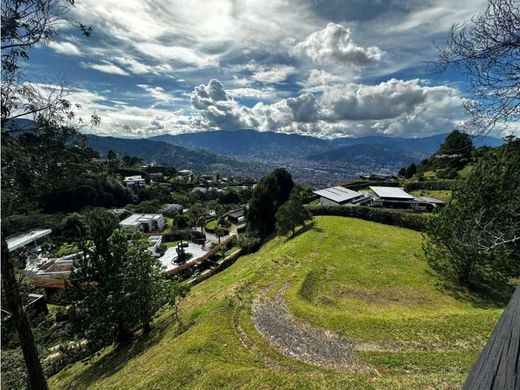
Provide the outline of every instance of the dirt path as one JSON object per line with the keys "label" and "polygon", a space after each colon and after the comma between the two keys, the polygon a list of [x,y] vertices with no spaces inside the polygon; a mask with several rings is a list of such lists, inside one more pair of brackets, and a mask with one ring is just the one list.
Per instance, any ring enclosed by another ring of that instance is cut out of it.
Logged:
{"label": "dirt path", "polygon": [[340,337],[334,333],[314,327],[292,316],[283,299],[286,287],[283,287],[273,299],[265,296],[259,298],[253,303],[252,312],[252,320],[257,330],[274,346],[287,356],[309,363],[320,366],[344,369],[352,369],[359,368],[354,352],[354,344],[350,341]]}

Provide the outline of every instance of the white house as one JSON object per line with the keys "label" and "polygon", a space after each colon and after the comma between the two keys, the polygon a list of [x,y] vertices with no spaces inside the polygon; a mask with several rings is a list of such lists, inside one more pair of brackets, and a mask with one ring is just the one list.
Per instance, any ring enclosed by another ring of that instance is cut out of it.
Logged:
{"label": "white house", "polygon": [[140,229],[145,233],[156,232],[154,231],[160,232],[164,230],[165,220],[162,214],[133,214],[119,223],[121,227],[128,229]]}
{"label": "white house", "polygon": [[31,250],[40,251],[42,244],[49,241],[49,237],[52,232],[52,229],[33,229],[33,230],[23,233],[8,237],[6,240],[8,248],[9,253],[17,250],[22,248],[26,248]]}
{"label": "white house", "polygon": [[369,186],[370,190],[376,195],[373,201],[373,206],[379,207],[392,208],[413,208],[416,202],[413,196],[405,192],[402,188],[396,187],[374,186]]}
{"label": "white house", "polygon": [[339,186],[327,188],[312,192],[320,197],[320,206],[334,206],[351,205],[358,204],[361,200],[365,199],[366,195],[360,192],[355,191]]}
{"label": "white house", "polygon": [[145,185],[145,179],[140,175],[136,175],[134,176],[129,176],[125,177],[123,181],[124,181],[125,185],[129,187],[144,187]]}

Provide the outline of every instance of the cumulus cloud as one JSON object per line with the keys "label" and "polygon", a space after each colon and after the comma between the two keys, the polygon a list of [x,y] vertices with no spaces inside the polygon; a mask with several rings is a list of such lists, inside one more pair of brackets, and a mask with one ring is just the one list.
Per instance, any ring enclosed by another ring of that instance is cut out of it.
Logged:
{"label": "cumulus cloud", "polygon": [[287,106],[291,109],[292,115],[293,120],[297,122],[313,122],[317,119],[318,115],[318,110],[315,99],[314,95],[310,93],[306,93],[295,98],[290,98],[286,99]]}
{"label": "cumulus cloud", "polygon": [[336,84],[344,80],[344,76],[333,74],[323,70],[312,69],[309,74],[306,80],[301,81],[299,83],[303,88],[304,91],[311,92],[320,92],[327,86],[332,84]]}
{"label": "cumulus cloud", "polygon": [[412,80],[406,81],[391,79],[391,80],[375,85],[348,84],[331,86],[325,89],[321,97],[320,102],[327,118],[331,120],[356,120],[379,119],[387,119],[394,118],[404,113],[412,112],[416,106],[424,102],[426,98],[426,89],[419,84],[419,80]]}
{"label": "cumulus cloud", "polygon": [[296,44],[291,51],[294,54],[308,56],[315,64],[341,64],[350,65],[357,68],[363,67],[381,61],[383,54],[382,50],[377,47],[363,47],[358,45],[352,40],[350,29],[335,23],[329,23],[323,30],[317,31],[311,34],[304,40]]}

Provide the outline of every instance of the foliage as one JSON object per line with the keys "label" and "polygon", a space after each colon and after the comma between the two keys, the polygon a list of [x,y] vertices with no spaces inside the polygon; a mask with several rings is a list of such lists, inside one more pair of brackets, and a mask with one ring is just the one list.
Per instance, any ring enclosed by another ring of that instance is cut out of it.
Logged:
{"label": "foliage", "polygon": [[445,140],[440,146],[438,150],[437,154],[444,155],[459,155],[467,158],[471,157],[473,147],[473,143],[470,135],[464,132],[460,132],[459,130],[454,130],[447,136]]}
{"label": "foliage", "polygon": [[73,303],[74,321],[94,347],[115,341],[123,345],[128,341],[134,328],[139,324],[148,332],[151,317],[159,305],[160,291],[162,285],[159,261],[149,254],[146,240],[139,236],[133,237],[130,243],[127,233],[118,228],[118,221],[113,215],[103,210],[95,210],[88,215],[91,246],[84,245],[82,241],[77,245],[83,245],[84,254],[78,263],[78,270],[71,275],[67,290]]}
{"label": "foliage", "polygon": [[89,235],[89,227],[85,216],[77,213],[73,213],[64,218],[61,223],[61,235],[64,240],[68,242],[76,242],[82,240]]}
{"label": "foliage", "polygon": [[413,181],[404,183],[403,188],[405,191],[426,190],[451,190],[455,183],[451,180],[427,180],[429,181],[417,182]]}
{"label": "foliage", "polygon": [[181,229],[177,230],[173,230],[162,234],[163,242],[170,242],[183,240],[186,241],[191,241],[197,243],[203,243],[205,240],[205,234],[199,231],[188,229]]}
{"label": "foliage", "polygon": [[246,231],[245,233],[240,234],[237,240],[237,244],[243,251],[243,253],[251,253],[257,251],[261,244],[261,241],[257,236]]}
{"label": "foliage", "polygon": [[181,325],[181,319],[179,315],[179,308],[182,301],[189,295],[191,288],[189,284],[183,283],[177,280],[170,283],[167,292],[167,300],[168,304],[173,310],[173,315],[175,320]]}
{"label": "foliage", "polygon": [[461,285],[483,290],[503,287],[512,278],[520,276],[520,201],[520,176],[520,141],[514,141],[490,152],[478,160],[469,176],[458,184],[453,193],[453,199],[448,205],[433,217],[428,225],[424,248],[429,264],[438,272],[447,278]]}
{"label": "foliage", "polygon": [[279,235],[287,235],[290,231],[294,237],[295,229],[298,226],[305,225],[306,221],[313,219],[308,209],[303,206],[302,199],[298,191],[293,189],[287,202],[278,208],[276,215],[276,229]]}
{"label": "foliage", "polygon": [[520,6],[516,0],[488,0],[488,4],[484,12],[473,17],[470,22],[453,25],[450,31],[450,38],[445,46],[439,48],[436,63],[438,70],[443,71],[450,67],[460,70],[470,78],[474,97],[465,101],[465,107],[474,119],[465,126],[482,133],[487,133],[493,129],[497,123],[504,123],[517,121],[520,116],[520,104],[518,98],[520,91],[517,76],[519,67],[520,51]]}
{"label": "foliage", "polygon": [[316,216],[321,215],[330,215],[348,217],[358,218],[379,223],[398,226],[418,231],[424,231],[429,217],[425,215],[409,213],[363,206],[350,207],[336,206],[321,206],[310,209],[311,213]]}
{"label": "foliage", "polygon": [[[241,257],[230,267],[204,282],[194,286],[179,310],[185,325],[181,334],[177,324],[169,321],[168,313],[158,318],[152,334],[156,335],[153,344],[138,340],[123,352],[108,348],[86,364],[80,362],[59,373],[49,381],[54,388],[125,389],[154,387],[159,388],[181,387],[202,389],[217,388],[308,389],[393,389],[460,388],[502,312],[501,307],[483,307],[483,303],[471,301],[444,290],[426,262],[417,260],[421,250],[421,234],[413,231],[356,219],[335,217],[316,217],[313,227],[289,241],[278,236],[265,243],[257,253]],[[366,370],[343,371],[304,363],[283,354],[258,332],[251,318],[251,306],[254,300],[279,296],[297,320],[337,334],[365,350],[356,352],[358,367],[371,367]]]}
{"label": "foliage", "polygon": [[279,207],[288,200],[291,190],[295,185],[289,172],[282,167],[273,171],[261,179],[254,188],[253,192],[247,213],[247,219],[250,231],[262,238],[264,238],[270,234],[275,230],[275,214]]}

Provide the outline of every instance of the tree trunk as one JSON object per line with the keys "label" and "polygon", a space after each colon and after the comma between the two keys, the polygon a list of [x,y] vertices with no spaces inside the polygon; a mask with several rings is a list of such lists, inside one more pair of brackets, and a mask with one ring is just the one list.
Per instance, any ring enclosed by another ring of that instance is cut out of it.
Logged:
{"label": "tree trunk", "polygon": [[37,349],[29,320],[24,310],[12,262],[9,259],[9,254],[6,241],[2,233],[1,240],[1,262],[2,284],[8,306],[12,314],[12,318],[15,324],[18,334],[28,374],[31,389],[36,390],[44,390],[48,389],[47,384],[39,358],[38,350]]}

